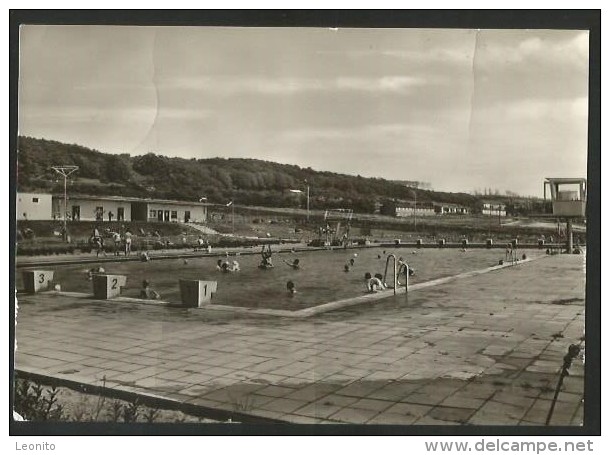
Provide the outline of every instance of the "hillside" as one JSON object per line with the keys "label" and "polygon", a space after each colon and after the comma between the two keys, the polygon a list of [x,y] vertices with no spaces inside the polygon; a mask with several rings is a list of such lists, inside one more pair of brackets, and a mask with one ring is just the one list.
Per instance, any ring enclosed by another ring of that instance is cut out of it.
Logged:
{"label": "hillside", "polygon": [[[287,191],[291,189],[305,190],[306,182],[310,185],[310,204],[313,209],[350,208],[359,213],[373,213],[375,205],[392,199],[414,200],[414,189],[380,178],[368,178],[328,172],[320,172],[313,169],[253,159],[226,159],[222,158],[194,159],[172,158],[151,153],[141,156],[107,154],[78,145],[28,137],[20,137],[18,145],[18,173],[17,186],[19,191],[63,192],[63,180],[49,167],[59,164],[80,166],[68,189],[73,194],[96,194],[175,199],[180,200],[197,200],[205,195],[211,203],[225,203],[233,198],[239,205],[257,205],[269,207],[304,207],[305,195]],[[430,201],[457,203],[475,208],[479,198],[463,193],[446,193],[427,190],[417,190],[417,203]]]}

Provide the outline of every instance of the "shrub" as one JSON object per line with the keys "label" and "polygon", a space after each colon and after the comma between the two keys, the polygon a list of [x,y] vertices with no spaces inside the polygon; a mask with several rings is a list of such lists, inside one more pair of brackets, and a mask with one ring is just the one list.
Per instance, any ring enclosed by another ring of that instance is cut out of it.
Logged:
{"label": "shrub", "polygon": [[63,407],[57,403],[57,396],[59,391],[54,387],[45,392],[42,386],[35,384],[31,384],[28,380],[22,379],[17,379],[15,387],[15,411],[28,420],[34,421],[59,420],[65,419]]}

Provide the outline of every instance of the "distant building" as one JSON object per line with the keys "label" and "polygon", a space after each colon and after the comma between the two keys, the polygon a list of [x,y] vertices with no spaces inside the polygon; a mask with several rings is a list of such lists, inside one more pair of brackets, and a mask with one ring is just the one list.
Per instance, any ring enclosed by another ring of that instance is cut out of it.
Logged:
{"label": "distant building", "polygon": [[470,213],[470,208],[458,204],[446,203],[435,203],[434,205],[435,213],[440,214],[455,214],[464,215]]}
{"label": "distant building", "polygon": [[393,205],[389,204],[382,208],[382,213],[385,214],[398,217],[406,217],[419,216],[423,217],[427,216],[453,214],[462,215],[470,213],[470,208],[461,205],[448,203],[443,203],[423,202],[415,204],[414,202],[397,202]]}
{"label": "distant building", "polygon": [[17,202],[16,206],[17,214],[17,220],[48,220],[52,218],[52,195],[43,193],[17,193]]}
{"label": "distant building", "polygon": [[435,215],[434,204],[427,202],[417,204],[413,203],[407,203],[401,204],[396,206],[395,212],[395,216],[399,217],[422,216],[428,216]]}
{"label": "distant building", "polygon": [[482,213],[483,215],[494,216],[507,217],[506,209],[506,205],[505,204],[493,201],[483,201]]}

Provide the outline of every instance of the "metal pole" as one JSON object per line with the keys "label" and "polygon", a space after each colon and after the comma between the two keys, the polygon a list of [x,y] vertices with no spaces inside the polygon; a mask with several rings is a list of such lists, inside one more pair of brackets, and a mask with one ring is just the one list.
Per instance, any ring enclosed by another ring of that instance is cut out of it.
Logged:
{"label": "metal pole", "polygon": [[416,213],[417,207],[417,193],[418,192],[414,191],[415,198],[414,203],[414,229],[416,232],[417,228],[417,211]]}
{"label": "metal pole", "polygon": [[309,186],[309,184],[307,184],[307,221],[309,221],[310,211]]}
{"label": "metal pole", "polygon": [[78,166],[70,165],[63,165],[61,166],[52,166],[51,168],[55,171],[60,174],[64,177],[64,229],[63,238],[66,242],[68,237],[67,232],[67,176],[78,170],[79,168]]}
{"label": "metal pole", "polygon": [[235,212],[234,207],[235,209],[235,204],[233,200],[232,207],[232,231],[234,235],[235,233],[235,228],[234,224],[235,218],[234,219]]}
{"label": "metal pole", "polygon": [[572,254],[573,250],[573,234],[572,219],[568,217],[567,222],[567,236],[568,254]]}
{"label": "metal pole", "polygon": [[64,241],[67,241],[67,177],[68,176],[64,175],[64,228],[63,237]]}

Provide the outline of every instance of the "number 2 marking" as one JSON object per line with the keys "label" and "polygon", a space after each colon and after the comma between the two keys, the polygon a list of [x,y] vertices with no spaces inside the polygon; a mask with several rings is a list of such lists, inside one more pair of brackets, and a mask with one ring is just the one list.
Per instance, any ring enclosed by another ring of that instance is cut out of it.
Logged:
{"label": "number 2 marking", "polygon": [[112,284],[111,289],[115,290],[116,288],[117,290],[117,285],[118,281],[117,278],[113,278],[115,279],[112,279]]}

